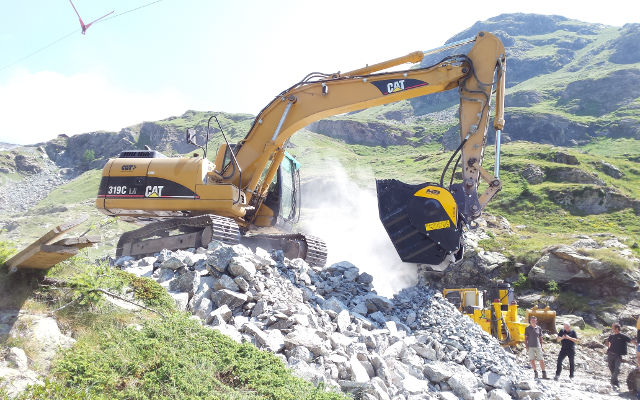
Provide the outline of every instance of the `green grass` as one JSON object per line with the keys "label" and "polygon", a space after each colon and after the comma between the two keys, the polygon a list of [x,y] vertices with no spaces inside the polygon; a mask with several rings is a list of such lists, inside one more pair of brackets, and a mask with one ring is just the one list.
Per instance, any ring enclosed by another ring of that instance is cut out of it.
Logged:
{"label": "green grass", "polygon": [[[30,387],[19,399],[307,399],[347,399],[341,393],[327,392],[323,386],[315,386],[293,375],[280,359],[247,343],[240,344],[190,318],[188,314],[177,311],[174,301],[163,288],[151,279],[138,277],[104,265],[97,265],[82,257],[76,257],[57,265],[49,271],[21,272],[10,275],[0,268],[0,285],[5,303],[10,300],[16,304],[0,304],[0,306],[17,307],[25,311],[37,309],[43,314],[58,308],[55,314],[62,331],[73,331],[77,341],[72,348],[58,354],[44,384]],[[97,287],[122,296],[131,296],[133,300],[163,313],[166,318],[145,310],[133,312],[115,306],[103,298],[96,290]],[[67,283],[63,285],[42,286],[37,283],[45,273],[48,277]],[[28,344],[11,339],[5,345],[18,345],[28,350]]]}
{"label": "green grass", "polygon": [[[42,399],[61,399],[69,393],[88,394],[92,398],[117,399],[275,399],[345,399],[343,394],[325,392],[322,387],[316,387],[292,375],[280,360],[271,354],[259,350],[249,343],[238,344],[231,339],[190,319],[185,315],[175,314],[168,318],[148,320],[141,328],[110,329],[82,336],[70,351],[66,351],[54,367],[52,378],[43,388],[33,389],[25,394],[25,398]],[[60,391],[61,395],[52,394],[49,389]]]}

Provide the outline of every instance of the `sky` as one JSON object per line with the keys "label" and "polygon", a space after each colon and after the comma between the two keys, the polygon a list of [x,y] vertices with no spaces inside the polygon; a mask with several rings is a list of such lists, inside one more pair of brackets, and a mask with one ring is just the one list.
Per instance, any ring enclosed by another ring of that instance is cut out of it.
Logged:
{"label": "sky", "polygon": [[636,21],[640,7],[628,1],[610,0],[605,4],[580,0],[494,1],[431,2],[426,0],[365,1],[361,0],[324,0],[319,2],[278,0],[263,1],[165,0],[110,0],[74,0],[75,5],[85,24],[111,11],[112,15],[93,25],[82,36],[78,18],[68,0],[0,0],[0,143],[31,144],[48,140],[62,133],[69,135],[99,130],[118,131],[123,127],[183,114],[188,109],[256,114],[276,95],[312,71],[326,72],[347,71],[419,50],[427,50],[442,45],[446,40],[475,23],[501,14],[517,12],[561,15],[573,19],[616,26]]}

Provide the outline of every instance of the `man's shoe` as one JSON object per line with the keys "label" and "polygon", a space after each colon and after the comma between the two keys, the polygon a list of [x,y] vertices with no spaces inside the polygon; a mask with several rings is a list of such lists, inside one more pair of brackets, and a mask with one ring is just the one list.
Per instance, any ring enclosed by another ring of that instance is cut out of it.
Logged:
{"label": "man's shoe", "polygon": [[554,380],[557,381],[558,381],[559,377],[559,375],[555,375]]}
{"label": "man's shoe", "polygon": [[548,379],[545,369],[544,371],[543,369],[542,374],[543,379]]}
{"label": "man's shoe", "polygon": [[572,379],[574,378],[574,375],[570,375],[569,378]]}
{"label": "man's shoe", "polygon": [[537,370],[534,370],[534,378],[537,379],[539,377],[538,374]]}

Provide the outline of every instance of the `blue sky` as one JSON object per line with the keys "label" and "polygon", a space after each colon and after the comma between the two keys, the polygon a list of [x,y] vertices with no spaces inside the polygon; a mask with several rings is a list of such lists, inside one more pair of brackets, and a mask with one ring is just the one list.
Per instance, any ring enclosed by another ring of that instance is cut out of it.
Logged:
{"label": "blue sky", "polygon": [[[445,40],[476,22],[507,12],[530,12],[561,15],[580,20],[620,26],[638,16],[638,10],[630,10],[631,2],[612,0],[604,7],[584,1],[483,1],[439,2],[398,0],[392,1],[335,1],[312,2],[279,0],[263,1],[163,0],[147,7],[94,25],[83,36],[76,16],[68,0],[0,0],[0,142],[27,144],[50,139],[61,133],[74,134],[95,130],[117,130],[136,123],[181,114],[188,109],[256,113],[278,93],[312,71],[331,72],[348,70],[402,55],[415,50],[425,50],[441,45]],[[113,10],[117,14],[148,3],[152,0],[74,0],[75,4],[85,23]],[[19,61],[23,57],[73,31],[71,36],[29,58]]]}

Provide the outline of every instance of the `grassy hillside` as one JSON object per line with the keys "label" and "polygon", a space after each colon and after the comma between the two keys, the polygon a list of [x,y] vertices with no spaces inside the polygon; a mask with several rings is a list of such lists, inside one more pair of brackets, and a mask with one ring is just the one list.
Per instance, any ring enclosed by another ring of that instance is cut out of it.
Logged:
{"label": "grassy hillside", "polygon": [[[148,278],[142,278],[102,265],[97,265],[82,257],[76,257],[57,265],[45,274],[56,285],[40,285],[44,272],[19,272],[9,276],[2,264],[5,258],[4,241],[0,244],[0,307],[11,309],[20,309],[22,313],[53,314],[65,332],[72,332],[76,342],[73,347],[58,354],[49,372],[41,370],[46,379],[42,385],[34,385],[17,398],[22,399],[60,400],[101,399],[292,399],[347,399],[343,394],[326,391],[292,375],[280,359],[247,343],[240,344],[190,318],[188,314],[177,311],[174,301],[160,285]],[[6,347],[17,346],[26,350],[33,368],[39,369],[39,352],[18,335],[0,338],[0,352]],[[126,297],[149,308],[132,311],[115,306],[94,289],[100,289]],[[0,399],[7,398],[0,387]],[[28,328],[20,325],[18,331]]]}

